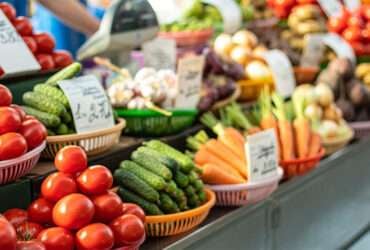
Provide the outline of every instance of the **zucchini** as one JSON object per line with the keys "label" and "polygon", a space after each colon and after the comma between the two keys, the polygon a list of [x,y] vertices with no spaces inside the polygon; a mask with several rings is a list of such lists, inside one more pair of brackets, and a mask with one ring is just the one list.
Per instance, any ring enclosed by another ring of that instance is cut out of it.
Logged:
{"label": "zucchini", "polygon": [[61,122],[60,118],[58,116],[41,111],[38,110],[27,106],[22,106],[22,109],[27,113],[25,114],[33,116],[47,127],[50,128],[54,128],[59,126]]}
{"label": "zucchini", "polygon": [[189,184],[189,180],[188,176],[187,176],[179,170],[175,172],[174,179],[176,183],[180,188],[184,188],[188,186]]}
{"label": "zucchini", "polygon": [[199,192],[203,190],[204,190],[204,182],[203,184],[202,180],[199,179],[195,181],[192,185],[195,189],[198,193]]}
{"label": "zucchini", "polygon": [[69,102],[63,91],[56,87],[45,84],[38,84],[34,86],[33,90],[36,92],[44,95],[54,99],[58,101],[63,104],[66,108],[69,108]]}
{"label": "zucchini", "polygon": [[75,62],[71,64],[53,75],[46,81],[46,84],[48,84],[52,86],[57,86],[58,82],[64,80],[70,79],[74,77],[81,71],[82,67],[81,63]]}
{"label": "zucchini", "polygon": [[121,168],[118,168],[114,173],[114,177],[117,183],[121,186],[127,188],[132,191],[134,192],[143,198],[151,202],[158,202],[159,200],[159,193],[149,185],[143,180],[138,177],[134,174],[128,171]]}
{"label": "zucchini", "polygon": [[177,150],[170,146],[158,140],[152,140],[148,142],[144,142],[145,145],[155,150],[160,153],[165,155],[175,160],[179,165],[181,170],[185,173],[189,173],[195,166],[191,158]]}
{"label": "zucchini", "polygon": [[166,180],[168,181],[172,179],[172,175],[171,171],[154,157],[146,153],[140,151],[136,151],[131,155],[131,159],[142,166],[143,167],[152,172],[162,177]]}
{"label": "zucchini", "polygon": [[36,109],[58,116],[62,115],[66,110],[64,106],[59,102],[42,94],[35,92],[27,92],[23,94],[23,102],[27,105]]}
{"label": "zucchini", "polygon": [[69,134],[69,129],[67,125],[63,123],[61,123],[58,127],[55,132],[56,132],[57,135],[64,135]]}
{"label": "zucchini", "polygon": [[172,200],[170,196],[164,193],[161,193],[160,196],[160,206],[161,210],[165,212],[167,214],[176,213],[180,212],[180,210],[176,203]]}
{"label": "zucchini", "polygon": [[172,172],[176,171],[179,167],[176,161],[173,159],[160,153],[153,149],[148,147],[147,147],[142,146],[137,149],[138,152],[142,152],[147,154],[150,155],[155,158],[160,162],[166,166],[171,169]]}
{"label": "zucchini", "polygon": [[122,187],[119,187],[118,192],[119,195],[123,201],[128,202],[134,203],[138,205],[144,210],[146,214],[151,215],[159,215],[163,214],[163,213],[156,204],[150,202],[140,197],[134,193]]}
{"label": "zucchini", "polygon": [[139,165],[134,162],[126,160],[126,161],[121,162],[120,167],[120,168],[128,171],[134,174],[138,177],[140,178],[148,184],[153,188],[158,191],[163,190],[166,186],[167,185],[164,179],[161,177],[151,172]]}

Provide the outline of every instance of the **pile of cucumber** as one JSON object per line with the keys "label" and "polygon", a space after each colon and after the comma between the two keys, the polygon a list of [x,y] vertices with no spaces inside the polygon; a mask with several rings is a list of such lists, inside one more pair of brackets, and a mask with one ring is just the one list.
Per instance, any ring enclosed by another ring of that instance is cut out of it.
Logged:
{"label": "pile of cucumber", "polygon": [[76,133],[74,127],[73,117],[69,106],[69,102],[63,91],[58,86],[59,81],[73,78],[80,72],[82,64],[75,62],[50,77],[45,83],[41,83],[34,86],[33,91],[30,91],[23,94],[23,103],[26,104],[22,107],[27,114],[33,116],[45,125],[48,130],[48,135],[59,135],[72,134]]}
{"label": "pile of cucumber", "polygon": [[158,140],[152,140],[144,143],[145,146],[139,147],[131,156],[131,160],[126,160],[121,162],[120,166],[114,173],[115,182],[119,185],[118,193],[121,197],[123,201],[135,203],[144,209],[147,215],[156,215],[176,213],[198,207],[204,203],[207,198],[204,189],[204,185],[197,172],[198,171],[193,162],[189,157],[168,145]]}

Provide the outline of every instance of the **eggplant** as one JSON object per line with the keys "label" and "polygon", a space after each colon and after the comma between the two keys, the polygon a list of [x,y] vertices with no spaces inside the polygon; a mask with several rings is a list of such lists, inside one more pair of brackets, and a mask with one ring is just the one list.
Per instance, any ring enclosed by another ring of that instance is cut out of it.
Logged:
{"label": "eggplant", "polygon": [[366,106],[369,102],[369,93],[365,86],[364,85],[360,83],[357,83],[353,85],[349,93],[349,97],[351,102],[352,102],[355,107],[362,107]]}

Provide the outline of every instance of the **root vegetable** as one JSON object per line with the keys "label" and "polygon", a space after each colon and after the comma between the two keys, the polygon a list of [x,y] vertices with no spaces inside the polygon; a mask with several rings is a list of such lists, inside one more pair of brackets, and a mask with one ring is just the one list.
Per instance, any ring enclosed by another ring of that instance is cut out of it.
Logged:
{"label": "root vegetable", "polygon": [[233,46],[232,38],[230,35],[226,34],[220,34],[216,39],[214,43],[214,48],[217,54],[222,55],[228,55],[232,49],[234,45]]}
{"label": "root vegetable", "polygon": [[247,47],[241,46],[237,46],[233,48],[230,53],[230,58],[237,63],[242,64],[240,65],[245,65],[247,62],[248,58],[251,53],[251,50]]}
{"label": "root vegetable", "polygon": [[256,36],[251,32],[247,30],[240,30],[233,35],[232,40],[233,43],[246,47],[253,48],[257,46],[258,42],[258,40]]}
{"label": "root vegetable", "polygon": [[315,88],[315,93],[317,97],[318,103],[323,107],[328,107],[334,100],[334,96],[332,91],[328,85],[324,84],[318,84]]}
{"label": "root vegetable", "polygon": [[305,116],[312,121],[316,121],[321,120],[321,119],[323,115],[323,111],[321,107],[314,103],[313,103],[309,105],[305,108]]}

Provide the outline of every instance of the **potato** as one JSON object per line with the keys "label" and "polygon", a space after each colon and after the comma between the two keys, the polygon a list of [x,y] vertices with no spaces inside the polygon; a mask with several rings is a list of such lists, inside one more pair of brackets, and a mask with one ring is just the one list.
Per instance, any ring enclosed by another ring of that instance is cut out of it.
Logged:
{"label": "potato", "polygon": [[291,30],[285,30],[281,32],[281,38],[285,40],[290,40],[293,36],[293,34]]}
{"label": "potato", "polygon": [[365,85],[370,86],[370,73],[368,73],[363,77],[363,81]]}
{"label": "potato", "polygon": [[355,72],[355,76],[360,79],[364,79],[365,76],[370,73],[370,63],[361,63],[363,64],[359,64],[356,68]]}
{"label": "potato", "polygon": [[290,39],[289,43],[292,48],[298,50],[302,51],[304,47],[304,43],[305,43],[303,38],[299,38],[298,37]]}
{"label": "potato", "polygon": [[314,20],[309,20],[300,23],[294,27],[294,31],[300,35],[303,35],[313,33],[317,33],[323,31],[324,29],[320,23]]}
{"label": "potato", "polygon": [[293,15],[291,15],[288,17],[288,21],[287,22],[289,27],[293,30],[294,30],[294,29],[298,24],[299,26],[300,21],[297,16]]}
{"label": "potato", "polygon": [[302,5],[304,6],[300,6],[293,9],[292,15],[295,15],[298,20],[300,21],[304,21],[310,19],[315,19],[320,16],[320,10],[318,6],[314,5]]}
{"label": "potato", "polygon": [[246,62],[247,62],[248,58],[252,52],[248,47],[242,46],[238,45],[240,46],[236,46],[231,50],[230,54],[230,58],[234,61],[244,66],[245,66]]}

